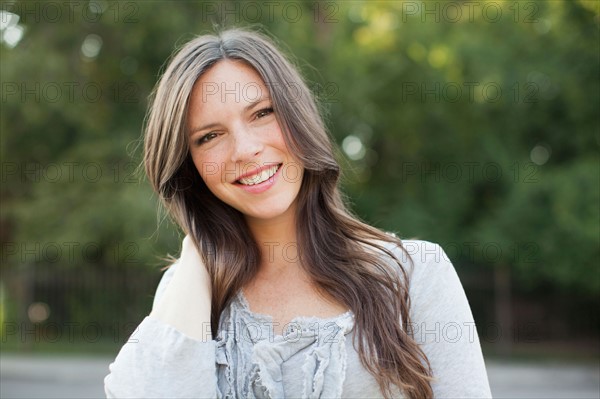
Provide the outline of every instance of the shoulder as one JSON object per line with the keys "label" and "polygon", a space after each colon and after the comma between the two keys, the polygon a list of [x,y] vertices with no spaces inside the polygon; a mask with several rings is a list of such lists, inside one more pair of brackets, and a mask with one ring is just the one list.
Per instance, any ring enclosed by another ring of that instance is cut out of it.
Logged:
{"label": "shoulder", "polygon": [[446,262],[450,262],[450,260],[440,245],[433,242],[422,240],[412,240],[401,240],[402,244],[407,256],[409,256],[413,263],[423,265],[438,264]]}
{"label": "shoulder", "polygon": [[381,244],[395,256],[402,266],[409,280],[409,287],[411,296],[434,292],[436,290],[446,290],[449,288],[462,289],[458,276],[450,258],[439,244],[430,241],[410,239],[401,239],[401,247],[396,244],[387,242]]}
{"label": "shoulder", "polygon": [[409,282],[408,286],[411,303],[411,311],[415,320],[423,320],[428,317],[437,320],[448,318],[453,321],[461,320],[472,321],[472,317],[464,289],[455,268],[447,254],[439,244],[421,240],[402,240],[403,247],[406,252],[405,258],[410,257],[411,263],[407,272],[409,276]]}
{"label": "shoulder", "polygon": [[379,242],[380,245],[392,253],[398,260],[409,274],[415,273],[419,274],[432,268],[445,268],[452,267],[451,261],[447,254],[439,244],[430,241],[411,239],[399,239],[401,246],[397,244],[388,242]]}

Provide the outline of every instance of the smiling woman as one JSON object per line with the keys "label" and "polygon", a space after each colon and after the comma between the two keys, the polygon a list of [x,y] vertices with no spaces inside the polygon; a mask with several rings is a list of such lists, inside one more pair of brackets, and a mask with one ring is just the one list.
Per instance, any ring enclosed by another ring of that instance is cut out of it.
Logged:
{"label": "smiling woman", "polygon": [[333,147],[313,97],[297,71],[263,34],[234,29],[193,39],[175,55],[158,83],[147,119],[144,162],[148,178],[172,216],[186,234],[179,260],[167,270],[158,288],[152,311],[120,352],[104,382],[108,397],[412,397],[490,397],[490,392],[476,329],[464,291],[450,261],[439,246],[424,241],[402,240],[363,223],[347,210],[338,187],[340,169],[333,155]]}
{"label": "smiling woman", "polygon": [[[287,171],[290,164],[302,171],[301,162],[292,157],[288,150],[278,121],[275,115],[267,87],[257,72],[242,61],[223,60],[210,68],[195,84],[190,97],[187,119],[190,132],[189,138],[190,152],[194,165],[209,190],[222,201],[245,215],[247,219],[269,219],[295,213],[295,200],[301,187],[301,175],[288,180],[288,174],[282,175],[282,171]],[[247,87],[256,88],[254,95],[248,93]],[[208,90],[212,85],[217,90]]]}

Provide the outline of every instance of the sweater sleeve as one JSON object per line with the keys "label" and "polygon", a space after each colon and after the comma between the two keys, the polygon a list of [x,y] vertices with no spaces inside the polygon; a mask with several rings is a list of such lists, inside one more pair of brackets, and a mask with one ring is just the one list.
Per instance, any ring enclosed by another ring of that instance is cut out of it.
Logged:
{"label": "sweater sleeve", "polygon": [[436,398],[492,398],[478,335],[468,301],[458,276],[450,260],[439,245],[424,241],[405,241],[404,246],[414,262],[409,288],[411,304],[411,326],[415,339],[419,344],[430,362],[433,373],[432,387]]}
{"label": "sweater sleeve", "polygon": [[[104,384],[107,398],[180,398],[184,397],[213,398],[220,396],[217,386],[216,345],[214,340],[205,342],[196,340],[185,335],[170,325],[158,320],[146,317],[121,349],[115,360],[109,367],[110,374],[105,377]],[[171,279],[177,264],[175,264],[165,272],[158,287],[154,302],[155,306]]]}

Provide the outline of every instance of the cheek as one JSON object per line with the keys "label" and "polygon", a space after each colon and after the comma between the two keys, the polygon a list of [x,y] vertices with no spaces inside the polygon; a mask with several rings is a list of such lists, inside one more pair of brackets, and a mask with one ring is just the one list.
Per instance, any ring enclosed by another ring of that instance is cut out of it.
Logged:
{"label": "cheek", "polygon": [[196,169],[205,183],[209,188],[215,184],[215,180],[218,180],[220,175],[220,163],[216,157],[210,156],[206,154],[198,155],[200,154],[192,155],[193,161]]}
{"label": "cheek", "polygon": [[273,147],[283,152],[289,153],[289,149],[288,149],[284,138],[283,133],[278,125],[274,129],[269,132],[268,140],[268,144]]}

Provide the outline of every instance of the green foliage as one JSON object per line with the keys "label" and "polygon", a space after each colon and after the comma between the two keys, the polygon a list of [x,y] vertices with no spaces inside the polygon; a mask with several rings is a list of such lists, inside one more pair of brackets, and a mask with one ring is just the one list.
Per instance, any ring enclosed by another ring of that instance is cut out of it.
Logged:
{"label": "green foliage", "polygon": [[[461,18],[454,18],[458,2],[394,2],[362,1],[340,2],[218,2],[118,2],[60,3],[62,18],[52,19],[43,2],[3,2],[2,9],[18,14],[25,34],[15,48],[0,43],[2,98],[0,113],[2,176],[0,221],[4,269],[49,261],[13,251],[15,242],[21,246],[90,242],[99,247],[95,257],[77,250],[74,257],[51,264],[56,270],[74,268],[157,270],[163,255],[177,253],[181,237],[176,227],[156,216],[157,202],[146,182],[135,173],[140,158],[139,143],[148,97],[165,62],[174,49],[196,34],[214,31],[214,26],[252,26],[268,31],[295,60],[319,99],[333,137],[346,150],[344,187],[356,212],[371,223],[389,230],[461,248],[475,242],[478,250],[456,254],[456,265],[510,266],[517,284],[529,288],[542,281],[566,290],[581,290],[593,297],[600,294],[597,264],[600,259],[599,205],[599,119],[600,87],[598,49],[599,3],[576,1],[491,2],[496,8],[477,2],[471,14],[463,3]],[[102,39],[97,56],[85,56],[81,46],[97,39]],[[414,7],[428,7],[429,13],[415,11]]]}
{"label": "green foliage", "polygon": [[590,295],[594,295],[600,292],[600,280],[594,276],[600,254],[598,239],[600,235],[600,209],[598,205],[600,201],[600,176],[597,159],[589,158],[582,158],[571,163],[566,167],[554,170],[540,172],[539,180],[534,183],[517,183],[506,200],[506,205],[489,218],[481,222],[481,236],[497,240],[507,248],[512,245],[512,250],[502,261],[513,265],[520,279],[529,286],[550,282],[556,285],[582,291]]}

